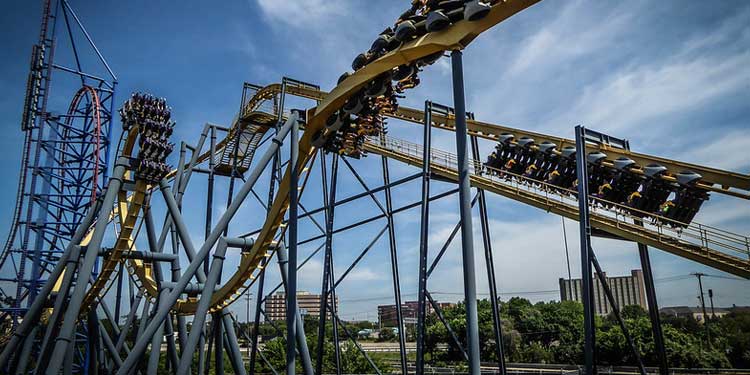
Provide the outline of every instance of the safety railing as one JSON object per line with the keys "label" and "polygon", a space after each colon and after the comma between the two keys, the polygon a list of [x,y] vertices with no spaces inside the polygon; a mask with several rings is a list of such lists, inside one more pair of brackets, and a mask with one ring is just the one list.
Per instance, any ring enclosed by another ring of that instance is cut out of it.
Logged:
{"label": "safety railing", "polygon": [[[611,202],[589,195],[589,205],[592,215],[603,216],[616,221],[618,225],[633,231],[639,231],[638,226],[642,224],[643,228],[657,235],[660,242],[675,244],[687,242],[704,250],[712,250],[740,254],[743,259],[750,259],[750,237],[737,234],[707,225],[694,222],[689,224],[678,222],[655,214],[637,210],[621,204]],[[516,174],[489,167],[478,161],[469,159],[470,172],[474,178],[480,178],[489,183],[509,188],[518,194],[522,191],[526,194],[533,194],[539,199],[543,199],[547,206],[562,205],[574,210],[578,209],[578,191],[563,188]],[[406,155],[411,158],[421,160],[423,156],[423,149],[421,145],[400,139],[389,137],[371,138],[367,140],[368,145],[383,148],[390,151]],[[458,161],[456,155],[442,150],[432,149],[430,153],[430,161],[435,166],[457,171]]]}

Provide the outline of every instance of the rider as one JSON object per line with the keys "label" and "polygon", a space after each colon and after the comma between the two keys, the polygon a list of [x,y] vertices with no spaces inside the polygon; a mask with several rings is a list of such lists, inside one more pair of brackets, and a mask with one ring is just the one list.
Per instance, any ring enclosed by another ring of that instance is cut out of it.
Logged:
{"label": "rider", "polygon": [[627,201],[628,206],[633,207],[635,207],[640,199],[641,198],[641,194],[637,191],[635,192],[634,192],[628,196]]}
{"label": "rider", "polygon": [[533,178],[535,175],[538,169],[538,167],[534,164],[532,164],[528,166],[523,175],[525,177],[529,178]]}
{"label": "rider", "polygon": [[612,188],[610,184],[609,183],[605,183],[601,185],[598,190],[598,194],[595,195],[600,198],[605,198],[608,193],[611,192]]}
{"label": "rider", "polygon": [[672,200],[668,200],[660,205],[659,208],[659,213],[664,216],[668,216],[667,215],[671,208],[676,206]]}

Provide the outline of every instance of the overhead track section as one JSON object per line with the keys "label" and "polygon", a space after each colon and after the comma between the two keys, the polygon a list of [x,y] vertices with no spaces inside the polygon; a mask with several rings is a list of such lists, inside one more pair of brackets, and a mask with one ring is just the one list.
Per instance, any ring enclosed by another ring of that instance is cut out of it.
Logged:
{"label": "overhead track section", "polygon": [[[671,182],[677,181],[676,176],[689,171],[701,176],[700,180],[696,182],[696,186],[712,192],[750,200],[750,174],[744,174],[647,154],[600,145],[589,144],[589,151],[593,152],[597,151],[604,152],[607,156],[606,164],[613,165],[616,159],[631,159],[636,166],[630,170],[643,175],[645,166],[658,165],[666,167],[666,172],[658,177]],[[469,134],[486,140],[497,141],[510,134],[515,139],[533,139],[535,144],[552,143],[556,150],[575,146],[574,140],[562,137],[469,119],[467,122]],[[271,84],[258,90],[257,94],[247,102],[243,111],[243,121],[277,121],[270,111],[263,111],[262,102],[271,100],[281,92],[281,84]],[[424,123],[424,111],[407,107],[399,106],[394,112],[384,112],[385,116],[421,125]],[[318,101],[330,94],[311,87],[301,86],[289,86],[286,90],[287,94]],[[432,118],[432,126],[443,130],[454,131],[455,119],[450,115],[434,114]],[[244,129],[245,125],[241,121],[235,120],[232,127],[233,132],[237,129]],[[231,135],[218,144],[219,150],[230,141]],[[210,154],[206,153],[199,158],[199,162],[207,160]]]}
{"label": "overhead track section", "polygon": [[[669,224],[669,219],[654,221],[644,226],[636,224],[642,217],[632,213],[632,208],[610,203],[594,197],[589,197],[591,208],[591,222],[593,227],[618,237],[646,244],[684,258],[745,278],[750,280],[750,238],[694,222],[683,228]],[[563,189],[519,175],[503,173],[474,160],[471,182],[473,186],[483,189],[573,220],[578,219],[577,197],[575,191]],[[422,149],[420,145],[394,138],[387,138],[383,141],[369,140],[365,145],[368,151],[421,168],[422,164]],[[457,181],[456,159],[455,155],[442,151],[433,149],[431,153],[431,169],[433,173],[452,181]]]}

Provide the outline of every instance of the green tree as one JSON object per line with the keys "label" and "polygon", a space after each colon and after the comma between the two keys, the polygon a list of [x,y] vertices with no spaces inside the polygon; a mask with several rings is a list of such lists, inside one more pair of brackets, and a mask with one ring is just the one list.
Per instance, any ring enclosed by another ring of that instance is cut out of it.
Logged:
{"label": "green tree", "polygon": [[389,328],[385,327],[387,328],[383,328],[379,331],[378,340],[376,341],[383,342],[391,342],[396,340],[396,333],[395,335],[393,328]]}
{"label": "green tree", "polygon": [[726,340],[727,356],[734,368],[750,368],[750,313],[738,313],[734,312],[720,319],[711,327],[716,327],[721,333]]}

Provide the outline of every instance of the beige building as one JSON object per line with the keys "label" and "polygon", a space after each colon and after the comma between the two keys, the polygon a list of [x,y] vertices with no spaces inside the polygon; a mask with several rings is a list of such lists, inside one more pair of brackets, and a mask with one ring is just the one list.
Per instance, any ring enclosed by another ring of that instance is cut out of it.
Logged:
{"label": "beige building", "polygon": [[[619,308],[630,305],[638,305],[647,310],[647,305],[643,275],[642,270],[632,270],[630,276],[607,277],[605,272],[605,278],[612,292],[614,298]],[[582,302],[582,279],[576,279],[571,280],[560,278],[559,281],[561,300],[564,301],[570,300]],[[602,285],[595,276],[593,295],[596,315],[608,315],[612,310],[605,293]]]}
{"label": "beige building", "polygon": [[[660,309],[660,314],[670,316],[691,318],[700,323],[706,322],[705,321],[702,308],[698,307],[680,306],[675,307],[668,307]],[[717,308],[711,309],[710,307],[706,307],[706,315],[712,319],[715,318],[720,318],[730,313],[729,309],[721,308]]]}
{"label": "beige building", "polygon": [[[286,294],[283,292],[277,292],[277,293],[267,297],[265,304],[265,309],[266,315],[269,320],[282,320],[286,319]],[[297,304],[301,315],[320,316],[320,301],[321,295],[313,294],[303,291],[299,291],[297,294]],[[336,309],[338,310],[338,295],[335,302]],[[330,311],[327,311],[327,318],[330,318]]]}

